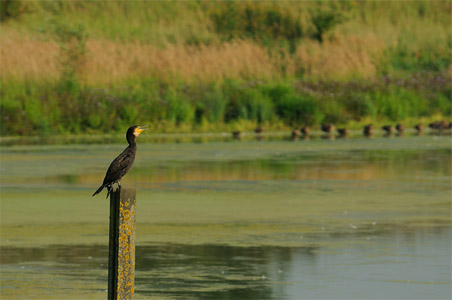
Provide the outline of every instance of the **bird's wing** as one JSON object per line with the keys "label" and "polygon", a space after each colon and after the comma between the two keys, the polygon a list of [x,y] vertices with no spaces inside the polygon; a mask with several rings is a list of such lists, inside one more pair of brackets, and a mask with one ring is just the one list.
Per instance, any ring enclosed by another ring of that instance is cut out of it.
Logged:
{"label": "bird's wing", "polygon": [[126,149],[117,157],[113,160],[108,169],[104,180],[104,184],[113,181],[120,179],[125,173],[124,171],[131,166],[132,163],[134,158],[132,154]]}

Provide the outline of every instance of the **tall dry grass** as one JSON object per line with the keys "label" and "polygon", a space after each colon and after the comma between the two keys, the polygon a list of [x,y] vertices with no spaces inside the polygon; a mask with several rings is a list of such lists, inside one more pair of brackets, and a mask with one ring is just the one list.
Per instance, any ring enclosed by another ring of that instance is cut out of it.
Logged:
{"label": "tall dry grass", "polygon": [[[190,82],[195,81],[204,82],[228,78],[241,79],[278,79],[284,76],[294,76],[302,74],[307,78],[346,79],[353,77],[372,78],[376,73],[377,67],[385,48],[383,44],[375,37],[363,38],[350,36],[332,39],[321,44],[314,41],[308,41],[300,45],[294,55],[288,55],[284,50],[270,51],[264,46],[249,40],[236,40],[213,45],[203,45],[195,46],[170,44],[163,48],[137,42],[117,42],[106,40],[88,40],[86,44],[86,55],[79,79],[87,84],[101,84],[118,82],[125,79],[154,77],[163,80],[179,79]],[[10,35],[1,39],[0,56],[1,78],[5,80],[11,78],[20,80],[29,79],[58,79],[61,69],[59,63],[59,45],[53,41],[44,41]]]}
{"label": "tall dry grass", "polygon": [[[287,11],[300,23],[303,35],[293,55],[278,47],[279,36],[268,49],[256,40],[243,40],[251,32],[239,32],[236,39],[224,43],[224,36],[216,31],[211,16],[225,3],[184,1],[138,1],[129,2],[120,1],[113,2],[47,1],[21,1],[25,12],[0,24],[0,63],[2,79],[15,78],[20,80],[25,78],[48,79],[58,78],[61,68],[58,56],[59,46],[54,41],[54,30],[59,24],[80,25],[88,37],[86,59],[79,79],[87,83],[117,82],[126,78],[154,76],[163,79],[178,78],[189,81],[220,80],[224,78],[247,79],[278,78],[301,75],[307,79],[348,79],[352,77],[371,78],[382,68],[386,68],[382,74],[395,71],[444,70],[450,65],[452,3],[448,1],[279,1],[257,3],[237,1],[227,2],[232,7],[248,6],[255,12],[265,10],[279,12]],[[313,29],[312,19],[321,11],[334,12],[344,20],[328,33],[323,44],[312,39]],[[237,15],[230,15],[232,21],[236,20]]]}
{"label": "tall dry grass", "polygon": [[[279,74],[265,48],[249,41],[235,41],[218,45],[204,46],[169,45],[164,49],[139,43],[121,43],[104,40],[88,40],[86,47],[87,51],[85,61],[80,80],[90,84],[114,82],[129,78],[142,77],[157,77],[163,80],[175,78],[179,78],[189,81],[195,80],[208,81],[229,78],[270,78]],[[60,71],[58,64],[59,48],[58,44],[52,41],[47,42],[15,37],[17,38],[1,39],[0,57],[1,73],[1,79],[15,78],[20,80],[27,79],[57,79]]]}
{"label": "tall dry grass", "polygon": [[2,80],[9,79],[23,80],[28,79],[56,79],[59,75],[58,57],[59,53],[59,48],[56,42],[51,41],[33,40],[27,37],[23,38],[17,35],[8,35],[6,36],[0,35],[0,75]]}
{"label": "tall dry grass", "polygon": [[[208,46],[167,45],[164,50],[150,45],[145,45],[138,43],[117,43],[109,41],[88,41],[89,56],[86,68],[86,80],[92,84],[100,80],[117,81],[125,78],[138,77],[155,77],[165,80],[178,78],[188,81],[203,81],[220,80],[226,78],[271,78],[277,71],[273,65],[265,49],[251,42],[245,41],[234,41],[230,43]],[[100,73],[107,74],[103,79],[99,78]]]}
{"label": "tall dry grass", "polygon": [[384,56],[385,46],[377,37],[370,35],[366,37],[351,36],[336,38],[328,40],[321,44],[314,41],[307,41],[297,49],[295,56],[296,65],[295,69],[299,70],[308,77],[313,79],[338,80],[345,80],[353,78],[373,78],[377,73],[379,65]]}

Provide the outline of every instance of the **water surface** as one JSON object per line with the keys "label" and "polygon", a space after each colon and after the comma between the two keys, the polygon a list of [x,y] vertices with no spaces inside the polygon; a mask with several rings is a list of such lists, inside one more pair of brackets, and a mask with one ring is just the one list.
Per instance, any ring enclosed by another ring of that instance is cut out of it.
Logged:
{"label": "water surface", "polygon": [[[136,299],[293,299],[310,298],[365,299],[388,298],[447,299],[451,297],[451,137],[426,135],[385,138],[320,139],[290,141],[286,139],[211,140],[199,142],[140,143],[134,167],[121,183],[137,189],[137,234]],[[115,144],[26,145],[2,146],[1,151],[1,299],[98,299],[106,296],[108,241],[108,203],[104,193],[94,198],[90,197],[102,180],[109,162],[126,146]]]}

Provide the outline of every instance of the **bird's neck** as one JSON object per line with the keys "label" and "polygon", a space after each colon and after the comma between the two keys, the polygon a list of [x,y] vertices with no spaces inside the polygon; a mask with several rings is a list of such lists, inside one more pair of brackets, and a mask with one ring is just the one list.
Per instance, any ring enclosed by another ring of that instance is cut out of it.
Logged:
{"label": "bird's neck", "polygon": [[136,148],[136,138],[134,137],[130,137],[132,138],[127,138],[128,144],[129,142],[129,147]]}

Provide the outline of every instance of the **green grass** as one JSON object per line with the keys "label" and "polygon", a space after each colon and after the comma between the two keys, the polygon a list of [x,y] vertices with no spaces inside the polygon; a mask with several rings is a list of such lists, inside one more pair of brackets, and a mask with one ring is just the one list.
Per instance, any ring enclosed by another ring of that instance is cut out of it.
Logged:
{"label": "green grass", "polygon": [[251,129],[259,124],[286,124],[286,126],[317,125],[324,122],[332,122],[338,125],[345,125],[355,122],[363,122],[384,120],[401,121],[437,115],[447,117],[451,117],[450,87],[445,80],[435,83],[431,81],[429,89],[419,89],[418,85],[411,86],[405,82],[401,83],[397,81],[378,86],[366,81],[350,83],[326,82],[310,86],[296,82],[287,81],[279,83],[267,82],[252,85],[246,82],[230,80],[208,84],[194,84],[182,83],[176,86],[154,80],[133,81],[123,86],[90,87],[71,82],[18,82],[12,81],[2,82],[1,97],[2,122],[1,131],[2,135],[35,135],[122,131],[132,124],[150,124],[154,131],[160,132],[195,131],[208,131],[222,129],[227,125],[242,130]]}

